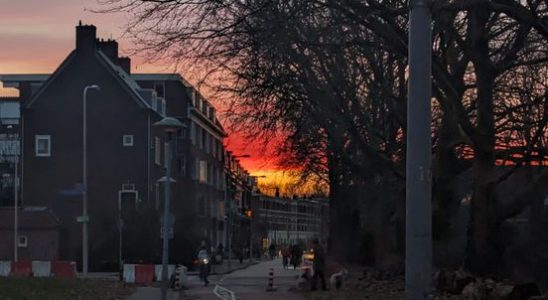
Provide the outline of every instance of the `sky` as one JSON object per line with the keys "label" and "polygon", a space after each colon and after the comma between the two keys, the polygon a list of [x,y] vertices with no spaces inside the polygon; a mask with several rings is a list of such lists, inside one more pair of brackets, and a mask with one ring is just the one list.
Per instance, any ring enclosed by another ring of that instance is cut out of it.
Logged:
{"label": "sky", "polygon": [[[52,73],[75,46],[75,27],[81,19],[84,24],[94,24],[97,28],[98,38],[115,38],[119,43],[121,55],[127,55],[133,47],[131,40],[123,36],[124,26],[127,21],[127,16],[123,14],[98,14],[90,10],[101,8],[95,0],[0,0],[0,70],[0,74],[31,73]],[[227,147],[237,155],[250,155],[250,158],[240,158],[242,165],[254,175],[271,175],[275,173],[280,176],[279,172],[272,160],[259,146],[251,147],[241,135],[232,133],[226,141]],[[156,62],[149,64],[141,57],[132,56],[132,72],[171,72],[175,70],[169,63]],[[184,70],[179,70],[185,78]]]}

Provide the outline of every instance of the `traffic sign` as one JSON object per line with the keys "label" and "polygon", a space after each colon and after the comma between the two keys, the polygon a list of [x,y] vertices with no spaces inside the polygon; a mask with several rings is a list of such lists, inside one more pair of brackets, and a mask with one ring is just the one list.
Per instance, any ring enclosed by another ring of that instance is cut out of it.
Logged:
{"label": "traffic sign", "polygon": [[76,219],[77,222],[81,223],[85,223],[89,222],[89,216],[85,215],[87,216],[78,216]]}
{"label": "traffic sign", "polygon": [[64,196],[80,196],[84,194],[85,189],[84,185],[80,183],[76,183],[72,189],[64,189],[60,190],[60,194]]}
{"label": "traffic sign", "polygon": [[[168,230],[167,235],[168,239],[173,239],[174,234],[173,233],[173,227],[168,227]],[[162,238],[164,238],[165,228],[164,226],[161,227],[160,238],[164,239]]]}

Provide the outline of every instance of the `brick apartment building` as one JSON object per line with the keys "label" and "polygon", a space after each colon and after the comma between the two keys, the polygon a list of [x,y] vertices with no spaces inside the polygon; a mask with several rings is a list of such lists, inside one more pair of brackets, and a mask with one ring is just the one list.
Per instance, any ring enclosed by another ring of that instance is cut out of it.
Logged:
{"label": "brick apartment building", "polygon": [[[186,262],[194,256],[200,241],[205,240],[213,247],[225,240],[226,228],[224,224],[226,189],[223,139],[226,134],[216,116],[215,108],[178,74],[131,74],[130,58],[118,56],[118,45],[115,40],[97,40],[96,26],[80,24],[76,28],[76,47],[52,74],[38,74],[0,75],[4,87],[16,87],[20,92],[16,100],[21,104],[21,204],[25,206],[41,206],[49,208],[60,220],[59,258],[81,261],[82,225],[75,219],[82,214],[82,197],[76,193],[71,195],[82,181],[82,131],[83,91],[86,86],[98,85],[100,90],[90,89],[87,94],[87,160],[90,269],[109,269],[118,263],[119,226],[122,222],[122,258],[127,262],[140,260],[158,262],[161,254],[159,217],[164,198],[163,183],[158,182],[165,174],[165,135],[152,125],[166,116],[178,118],[187,127],[176,134],[172,176],[176,181],[173,186],[171,212],[175,215],[174,236],[170,243],[170,260],[180,263]],[[119,200],[122,209],[119,215]]]}

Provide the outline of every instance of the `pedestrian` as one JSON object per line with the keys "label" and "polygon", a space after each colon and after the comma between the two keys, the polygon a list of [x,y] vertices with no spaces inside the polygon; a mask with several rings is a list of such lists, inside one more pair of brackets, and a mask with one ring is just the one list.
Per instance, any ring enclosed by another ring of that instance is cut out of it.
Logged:
{"label": "pedestrian", "polygon": [[282,256],[283,262],[282,260],[283,266],[283,268],[286,269],[288,268],[289,259],[290,255],[290,251],[288,246],[287,245],[283,247],[281,251],[282,251]]}
{"label": "pedestrian", "polygon": [[243,263],[244,253],[244,249],[240,247],[237,254],[238,256],[238,258],[241,265]]}
{"label": "pedestrian", "polygon": [[272,243],[269,248],[269,255],[271,260],[274,259],[276,250],[276,246]]}
{"label": "pedestrian", "polygon": [[198,258],[200,266],[200,279],[204,282],[204,286],[207,286],[209,283],[208,276],[209,272],[209,268],[210,258],[206,248],[205,243],[202,243],[201,249],[198,253]]}
{"label": "pedestrian", "polygon": [[317,289],[317,284],[318,278],[321,282],[322,290],[326,291],[327,290],[325,278],[326,264],[325,252],[320,244],[318,239],[313,239],[313,251],[314,255],[313,262],[313,269],[314,273],[312,277],[311,289],[314,291]]}
{"label": "pedestrian", "polygon": [[298,245],[296,244],[292,246],[291,253],[291,265],[293,265],[294,269],[298,269],[297,268],[300,264],[302,255],[302,251]]}

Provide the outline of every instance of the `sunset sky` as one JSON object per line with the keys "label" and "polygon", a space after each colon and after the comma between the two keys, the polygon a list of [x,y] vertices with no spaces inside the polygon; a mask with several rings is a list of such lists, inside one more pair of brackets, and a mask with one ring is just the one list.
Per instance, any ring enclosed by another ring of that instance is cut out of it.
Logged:
{"label": "sunset sky", "polygon": [[[0,51],[0,74],[27,73],[52,73],[75,46],[75,27],[80,19],[84,24],[94,24],[97,28],[98,38],[114,38],[119,42],[121,54],[127,54],[133,47],[131,40],[123,36],[123,27],[126,23],[128,16],[121,14],[99,14],[89,11],[100,7],[95,0],[0,0],[0,41],[2,41]],[[272,175],[276,168],[272,160],[261,148],[249,146],[238,134],[232,134],[226,142],[229,149],[237,155],[249,154],[252,158],[241,158],[242,165],[253,174],[262,175]],[[188,77],[184,69],[175,70],[168,62],[157,62],[153,64],[146,63],[144,57],[137,57],[132,55],[132,72],[170,72],[179,71],[184,77]]]}

